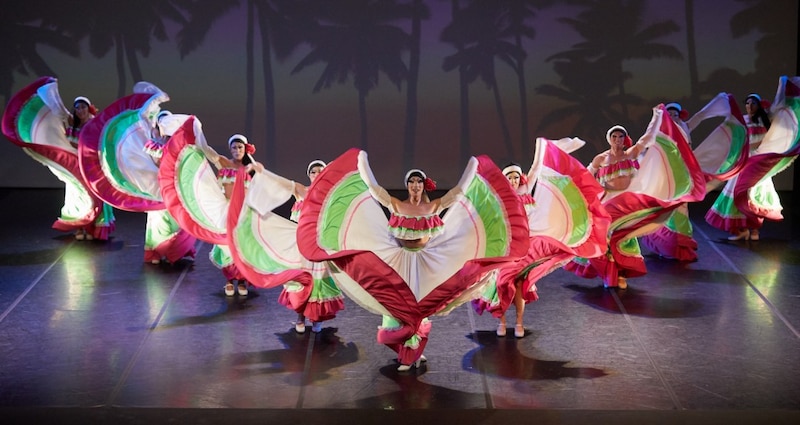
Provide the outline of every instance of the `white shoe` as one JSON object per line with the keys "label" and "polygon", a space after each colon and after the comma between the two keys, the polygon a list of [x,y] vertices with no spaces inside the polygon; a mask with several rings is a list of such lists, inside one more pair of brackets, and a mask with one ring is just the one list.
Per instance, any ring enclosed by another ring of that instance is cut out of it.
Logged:
{"label": "white shoe", "polygon": [[516,325],[515,327],[514,334],[516,338],[523,338],[525,335],[525,330],[523,326],[524,325]]}
{"label": "white shoe", "polygon": [[248,294],[248,285],[246,282],[244,283],[240,283],[245,281],[241,281],[240,282],[237,286],[237,291],[240,296],[247,296]]}
{"label": "white shoe", "polygon": [[230,297],[234,296],[235,292],[235,289],[233,283],[229,281],[224,287],[224,291],[226,296]]}
{"label": "white shoe", "polygon": [[427,362],[428,360],[425,355],[421,355],[419,359],[420,362]]}
{"label": "white shoe", "polygon": [[759,231],[756,229],[754,229],[750,231],[749,240],[754,241],[758,241],[760,238]]}
{"label": "white shoe", "polygon": [[152,260],[151,259],[151,264],[155,265],[159,265],[160,264],[160,260],[156,259]]}
{"label": "white shoe", "polygon": [[93,234],[87,233],[85,235],[85,239],[88,240],[92,240],[94,239],[92,235]]}
{"label": "white shoe", "polygon": [[405,372],[409,371],[413,368],[419,368],[421,364],[422,360],[421,356],[416,362],[410,365],[406,365],[402,364],[398,366],[397,371],[400,372]]}
{"label": "white shoe", "polygon": [[504,324],[498,324],[496,332],[496,334],[498,337],[502,337],[506,336],[507,330],[506,325]]}
{"label": "white shoe", "polygon": [[749,230],[743,230],[743,231],[735,235],[728,237],[727,240],[732,241],[745,240],[749,240],[750,238]]}
{"label": "white shoe", "polygon": [[82,231],[84,230],[78,230],[75,234],[75,239],[78,240],[84,240],[85,238],[85,233]]}
{"label": "white shoe", "polygon": [[295,325],[295,331],[299,334],[303,334],[305,331],[305,323],[303,322],[296,322]]}
{"label": "white shoe", "polygon": [[312,329],[311,329],[313,333],[320,333],[322,329],[322,322],[312,322]]}

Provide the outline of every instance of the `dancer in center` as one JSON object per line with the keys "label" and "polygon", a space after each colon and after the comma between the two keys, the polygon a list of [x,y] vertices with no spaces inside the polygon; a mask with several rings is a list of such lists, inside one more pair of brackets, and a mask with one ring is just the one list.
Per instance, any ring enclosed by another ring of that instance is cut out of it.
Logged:
{"label": "dancer in center", "polygon": [[[527,220],[522,205],[500,170],[486,157],[472,158],[458,185],[440,198],[431,200],[429,194],[436,186],[421,169],[412,169],[406,173],[404,181],[408,197],[404,200],[393,197],[375,180],[364,152],[353,148],[328,165],[317,178],[306,197],[298,228],[298,243],[301,253],[311,261],[332,261],[332,274],[343,274],[350,278],[339,279],[342,291],[367,310],[384,316],[377,339],[398,353],[399,371],[407,371],[426,359],[422,356],[430,329],[429,316],[446,313],[469,300],[484,287],[479,282],[482,275],[525,254],[527,247]],[[381,205],[390,211],[388,221]]]}
{"label": "dancer in center", "polygon": [[612,219],[609,231],[607,255],[589,259],[577,258],[567,265],[566,269],[584,278],[602,277],[605,287],[627,288],[627,278],[643,276],[647,270],[636,239],[658,230],[673,210],[683,203],[701,201],[705,193],[705,177],[686,139],[686,135],[669,116],[663,104],[653,109],[653,116],[644,135],[634,145],[624,127],[616,125],[609,129],[606,136],[610,149],[596,156],[587,168],[606,191],[601,200]]}

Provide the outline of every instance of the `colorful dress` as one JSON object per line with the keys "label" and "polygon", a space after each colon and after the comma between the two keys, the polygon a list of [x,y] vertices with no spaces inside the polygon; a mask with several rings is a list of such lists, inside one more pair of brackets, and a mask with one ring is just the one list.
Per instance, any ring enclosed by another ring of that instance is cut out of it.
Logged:
{"label": "colorful dress", "polygon": [[[162,156],[163,144],[152,139],[153,120],[160,108],[160,104],[169,99],[167,95],[148,83],[140,82],[134,88],[134,94],[121,98],[110,105],[84,129],[79,150],[82,170],[94,193],[115,208],[133,212],[145,212],[147,216],[145,235],[144,261],[156,262],[164,258],[173,263],[184,257],[194,257],[196,240],[182,229],[165,208],[158,180],[158,162]],[[151,90],[145,91],[140,88],[144,85]]]}
{"label": "colorful dress", "polygon": [[[705,177],[685,138],[684,134],[668,115],[662,104],[653,109],[653,118],[639,143],[644,143],[647,149],[639,158],[640,165],[627,189],[618,191],[606,190],[601,201],[612,220],[609,231],[607,255],[589,259],[577,258],[567,265],[567,269],[582,277],[589,278],[600,276],[607,287],[618,286],[619,277],[634,277],[646,274],[646,267],[636,238],[653,232],[660,228],[671,212],[681,204],[701,200],[705,194]],[[624,167],[616,167],[632,174],[636,166],[631,162]]]}
{"label": "colorful dress", "polygon": [[[706,187],[707,193],[734,176],[742,169],[748,156],[747,141],[747,132],[744,119],[733,96],[727,93],[720,93],[685,123],[684,131],[687,135],[701,123],[711,119],[718,120],[722,117],[722,122],[697,145],[693,152],[707,180]],[[692,225],[688,215],[688,204],[684,204],[676,208],[662,227],[654,233],[640,238],[641,243],[655,253],[663,257],[675,259],[679,261],[697,261],[697,243],[694,239]]]}
{"label": "colorful dress", "polygon": [[[527,247],[527,222],[523,207],[500,170],[486,157],[472,158],[456,189],[449,192],[443,205],[449,206],[443,216],[412,217],[400,215],[373,177],[365,152],[351,149],[328,165],[315,180],[305,199],[297,235],[300,252],[311,261],[327,261],[331,272],[343,292],[366,310],[384,316],[376,338],[397,352],[400,364],[410,365],[419,359],[426,345],[430,324],[427,318],[437,314],[446,314],[454,308],[470,300],[483,289],[480,277],[492,270],[525,254]],[[410,238],[421,235],[431,235],[425,247],[408,250],[398,243],[397,237]],[[392,218],[387,219],[381,204],[389,209]]]}
{"label": "colorful dress", "polygon": [[60,216],[53,224],[52,228],[66,232],[84,230],[95,239],[107,240],[114,227],[113,209],[93,194],[81,171],[77,148],[70,141],[76,142],[80,133],[64,128],[69,112],[63,104],[58,91],[57,80],[52,77],[41,77],[21,90],[10,99],[2,118],[2,129],[5,136],[35,160],[46,166],[58,179],[65,183],[65,197]]}
{"label": "colorful dress", "polygon": [[[157,262],[164,258],[171,264],[183,258],[195,259],[196,251],[194,247],[196,239],[183,229],[166,209],[146,211],[147,217],[145,229],[144,262]],[[162,158],[164,145],[152,139],[144,148],[145,152],[149,154],[156,163]]]}
{"label": "colorful dress", "polygon": [[314,322],[320,322],[332,319],[344,308],[343,295],[324,263],[308,261],[300,253],[297,246],[297,222],[301,215],[303,200],[297,199],[292,209],[292,221],[271,212],[294,195],[294,182],[265,170],[255,174],[245,196],[242,185],[237,184],[234,188],[229,215],[229,232],[234,260],[238,267],[251,283],[257,286],[270,287],[282,284],[284,288],[279,297],[279,303],[305,316]]}
{"label": "colorful dress", "polygon": [[[216,267],[220,269],[225,277],[228,281],[239,280],[246,280],[245,276],[240,271],[235,262],[229,246],[226,242],[226,244],[214,244],[209,253],[209,259]],[[236,180],[238,168],[222,168],[218,170],[217,178],[218,184],[222,187],[227,184],[233,184]],[[246,186],[250,178],[249,174],[244,174],[244,185]]]}
{"label": "colorful dress", "polygon": [[733,233],[746,229],[759,229],[763,224],[764,219],[779,220],[783,218],[781,212],[782,208],[779,197],[772,181],[772,177],[787,168],[794,160],[800,152],[800,142],[798,138],[798,118],[800,111],[798,96],[800,92],[800,77],[786,78],[780,77],[776,98],[772,105],[771,126],[769,130],[759,123],[753,123],[746,117],[748,138],[750,146],[756,146],[750,153],[744,166],[734,178],[728,180],[722,192],[705,217],[707,222],[718,229]]}
{"label": "colorful dress", "polygon": [[[553,271],[563,266],[576,256],[590,258],[604,254],[610,217],[600,203],[599,196],[604,191],[586,169],[574,158],[558,147],[557,142],[539,138],[533,163],[525,184],[521,184],[517,192],[527,214],[529,227],[529,245],[527,254],[519,260],[492,272],[488,277],[492,281],[476,300],[471,301],[474,309],[480,314],[486,310],[496,317],[502,317],[513,302],[516,291],[516,282],[521,282],[522,299],[527,303],[538,300],[537,281]],[[530,195],[531,188],[535,188],[535,196]]]}

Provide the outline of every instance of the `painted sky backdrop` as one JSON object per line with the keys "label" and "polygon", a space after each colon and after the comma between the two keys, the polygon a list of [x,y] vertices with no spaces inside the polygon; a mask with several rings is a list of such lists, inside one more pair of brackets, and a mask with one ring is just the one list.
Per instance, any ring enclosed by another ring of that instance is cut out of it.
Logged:
{"label": "painted sky backdrop", "polygon": [[[375,175],[386,188],[399,188],[408,165],[426,170],[443,187],[450,187],[459,179],[467,155],[487,154],[501,166],[512,160],[529,167],[533,141],[537,136],[555,138],[577,136],[589,143],[575,154],[584,162],[605,148],[604,131],[615,123],[626,126],[635,140],[646,127],[652,106],[677,100],[693,113],[720,91],[729,91],[742,101],[752,91],[772,99],[780,75],[797,73],[798,4],[796,0],[723,0],[685,1],[627,0],[556,2],[519,0],[523,3],[546,4],[524,23],[536,32],[534,39],[522,38],[527,105],[528,137],[522,141],[519,75],[499,55],[492,59],[495,88],[479,77],[467,85],[470,100],[463,102],[458,70],[444,71],[444,60],[458,52],[454,44],[442,40],[444,32],[454,24],[453,4],[464,10],[479,1],[427,0],[419,2],[429,10],[429,17],[421,20],[420,55],[415,131],[412,149],[404,142],[408,83],[402,80],[399,90],[385,73],[377,72],[377,84],[365,95],[366,135],[362,134],[359,96],[351,73],[343,83],[313,91],[326,63],[318,62],[292,72],[323,40],[300,42],[286,58],[270,57],[274,86],[274,123],[269,136],[259,29],[255,30],[253,86],[248,87],[246,69],[248,0],[220,2],[233,5],[216,19],[197,48],[181,58],[178,45],[183,24],[164,18],[167,40],[149,39],[149,55],[137,54],[143,79],[159,86],[172,97],[162,108],[195,115],[201,120],[209,142],[220,152],[227,154],[226,140],[233,133],[245,133],[258,148],[255,158],[277,173],[305,183],[305,165],[314,158],[328,161],[364,140]],[[87,96],[101,109],[115,100],[122,85],[128,94],[135,81],[126,62],[125,83],[120,82],[114,50],[99,58],[90,53],[88,37],[79,38],[80,57],[72,57],[42,43],[35,49],[58,78],[61,95],[67,105],[78,95]],[[587,38],[563,19],[580,19],[584,16],[599,16],[584,23],[595,33],[602,34],[671,23],[675,28],[651,41],[678,51],[680,58],[644,54],[618,61],[627,78],[622,83],[625,94],[637,98],[623,105],[611,103],[620,90],[613,81],[613,62],[603,62],[603,56],[624,56],[625,52],[568,57]],[[60,181],[8,142],[1,145],[3,187],[61,187]],[[0,19],[5,24],[4,43],[19,38],[13,28],[42,26],[48,18],[32,19],[29,11],[11,6]],[[334,13],[352,17],[371,0],[330,0],[337,10],[310,14],[316,25],[332,25]],[[546,85],[587,97],[582,109],[558,119],[546,119],[552,112],[571,105],[570,101],[546,94]],[[693,9],[697,80],[692,92],[687,37],[686,4]],[[621,6],[641,5],[639,16],[612,14],[613,18],[602,18],[602,14],[585,15],[596,3]],[[10,71],[11,94],[39,77],[31,67],[21,66]],[[197,19],[190,9],[210,2],[186,0],[174,2],[186,20]],[[756,25],[735,36],[732,23],[746,11]],[[465,49],[480,35],[472,22],[463,37]],[[410,33],[411,19],[397,19],[386,24]],[[247,129],[247,92],[253,93],[252,128]],[[464,104],[468,109],[469,135],[464,137],[460,113]],[[62,1],[36,0],[37,7],[56,9]],[[777,183],[780,189],[791,183],[790,171]],[[592,86],[611,85],[593,98]],[[404,49],[398,58],[408,67],[409,51]],[[559,61],[573,74],[557,73]],[[137,2],[144,7],[151,7],[152,0]],[[414,1],[388,2],[407,6]],[[498,36],[494,41],[514,42]],[[114,25],[125,25],[124,16]]]}

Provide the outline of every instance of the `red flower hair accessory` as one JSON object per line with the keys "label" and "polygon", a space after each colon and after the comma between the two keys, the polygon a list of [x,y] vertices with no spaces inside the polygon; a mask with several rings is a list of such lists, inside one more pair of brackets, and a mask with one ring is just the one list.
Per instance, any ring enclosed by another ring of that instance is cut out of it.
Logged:
{"label": "red flower hair accessory", "polygon": [[429,192],[435,190],[436,188],[436,182],[430,178],[426,177],[424,180],[424,189]]}
{"label": "red flower hair accessory", "polygon": [[684,121],[685,121],[689,118],[689,114],[687,110],[683,109],[681,105],[673,102],[666,105],[665,108],[668,112],[671,109],[677,110],[679,118]]}
{"label": "red flower hair accessory", "polygon": [[236,142],[241,143],[245,145],[245,152],[248,154],[254,154],[256,150],[255,146],[249,143],[248,139],[243,135],[239,134],[235,134],[228,139],[229,149],[232,145],[232,144]]}
{"label": "red flower hair accessory", "polygon": [[98,115],[99,110],[91,102],[87,97],[83,96],[79,96],[75,98],[73,102],[73,106],[77,105],[78,103],[82,103],[86,104],[88,108],[88,112],[92,115]]}
{"label": "red flower hair accessory", "polygon": [[768,111],[771,106],[771,102],[765,99],[762,99],[761,96],[755,93],[752,93],[747,96],[747,98],[753,98],[758,101],[762,109],[766,110]]}

